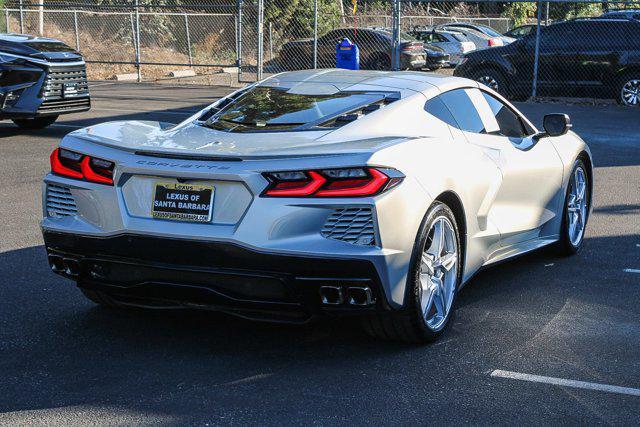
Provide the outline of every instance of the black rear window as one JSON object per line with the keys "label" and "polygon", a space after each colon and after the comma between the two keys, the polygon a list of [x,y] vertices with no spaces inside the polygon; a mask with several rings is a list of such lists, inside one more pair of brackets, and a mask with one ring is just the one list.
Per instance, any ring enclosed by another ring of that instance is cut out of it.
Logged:
{"label": "black rear window", "polygon": [[324,119],[329,120],[334,117],[380,101],[386,98],[385,93],[353,92],[339,92],[331,94],[316,95],[289,93],[287,89],[268,87],[256,87],[247,91],[208,120],[207,125],[216,129],[231,131],[250,131],[291,129],[313,123],[323,123]]}

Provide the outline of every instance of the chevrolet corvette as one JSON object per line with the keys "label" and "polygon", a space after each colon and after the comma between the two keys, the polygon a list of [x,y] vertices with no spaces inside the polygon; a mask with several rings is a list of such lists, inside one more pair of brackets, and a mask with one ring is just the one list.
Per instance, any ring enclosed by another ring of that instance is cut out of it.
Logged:
{"label": "chevrolet corvette", "polygon": [[74,281],[87,298],[106,307],[207,308],[256,320],[300,322],[323,316],[352,315],[376,338],[429,342],[442,335],[451,321],[458,292],[480,269],[551,244],[559,254],[573,255],[581,248],[591,205],[593,175],[590,149],[572,130],[568,115],[547,114],[542,132],[501,95],[472,80],[418,72],[327,70],[293,71],[276,75],[230,94],[177,125],[157,122],[129,121],[103,123],[69,133],[51,155],[51,172],[44,177],[42,230],[51,270]]}

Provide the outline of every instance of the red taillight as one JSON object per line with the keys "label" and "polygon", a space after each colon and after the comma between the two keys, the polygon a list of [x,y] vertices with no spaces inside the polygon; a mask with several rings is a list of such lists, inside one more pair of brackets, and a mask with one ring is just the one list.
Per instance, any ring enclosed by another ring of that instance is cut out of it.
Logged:
{"label": "red taillight", "polygon": [[82,160],[81,165],[81,169],[85,179],[89,181],[104,184],[113,185],[112,172],[112,168],[103,168],[93,167],[97,160],[102,160],[100,159],[95,159],[87,156]]}
{"label": "red taillight", "polygon": [[362,197],[375,195],[400,182],[401,178],[391,178],[386,174],[377,169],[371,168],[348,168],[346,169],[337,169],[302,171],[275,173],[269,173],[265,174],[271,183],[270,187],[264,192],[262,196],[273,197]]}
{"label": "red taillight", "polygon": [[490,47],[499,46],[503,46],[503,43],[501,39],[497,38],[490,38],[488,41],[488,46]]}
{"label": "red taillight", "polygon": [[[64,156],[67,152],[68,151],[56,148],[50,155],[50,159],[51,169],[53,173],[67,177],[78,179],[83,179],[83,175],[80,169],[80,161],[81,155],[76,162],[72,159]],[[77,153],[69,152],[70,153],[76,154]],[[63,156],[61,156],[62,152]]]}
{"label": "red taillight", "polygon": [[[312,171],[308,171],[306,179],[300,180],[274,180],[271,188],[265,192],[265,195],[276,197],[303,197],[312,195],[318,191],[326,181],[324,177],[316,172]],[[274,177],[278,174],[273,174],[272,177]]]}
{"label": "red taillight", "polygon": [[114,163],[109,161],[93,157],[87,156],[68,150],[57,148],[51,153],[50,160],[52,173],[70,178],[79,179],[84,179],[91,182],[110,185],[113,185],[113,173]]}

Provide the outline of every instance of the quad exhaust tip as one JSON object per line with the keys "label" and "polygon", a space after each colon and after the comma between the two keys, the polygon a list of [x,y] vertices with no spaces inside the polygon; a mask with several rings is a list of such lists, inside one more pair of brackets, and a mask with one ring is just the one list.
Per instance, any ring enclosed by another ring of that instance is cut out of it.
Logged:
{"label": "quad exhaust tip", "polygon": [[338,286],[321,286],[320,289],[321,303],[327,305],[340,305],[344,303],[344,297],[342,287]]}
{"label": "quad exhaust tip", "polygon": [[80,265],[78,260],[71,258],[64,258],[60,256],[56,255],[49,255],[48,258],[51,269],[53,272],[66,275],[68,276],[75,277],[80,274]]}
{"label": "quad exhaust tip", "polygon": [[375,299],[370,288],[368,287],[345,287],[346,291],[340,286],[323,286],[319,289],[322,304],[334,306],[346,304],[351,306],[364,307],[370,306],[375,303]]}
{"label": "quad exhaust tip", "polygon": [[349,287],[347,290],[348,304],[356,306],[369,306],[374,304],[375,300],[369,287]]}

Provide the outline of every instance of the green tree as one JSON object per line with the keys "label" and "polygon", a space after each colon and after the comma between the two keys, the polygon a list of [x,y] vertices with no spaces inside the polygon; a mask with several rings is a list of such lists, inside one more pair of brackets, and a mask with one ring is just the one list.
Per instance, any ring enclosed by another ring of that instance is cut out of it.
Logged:
{"label": "green tree", "polygon": [[537,9],[535,2],[516,2],[508,5],[506,7],[502,13],[502,16],[505,17],[510,18],[514,20],[514,26],[519,26],[523,25],[527,23],[531,17],[535,16]]}
{"label": "green tree", "polygon": [[[277,30],[283,38],[313,37],[314,13],[314,0],[281,0],[266,2],[265,8],[265,23],[273,23],[273,28]],[[336,0],[318,0],[318,32],[319,36],[340,25],[341,21],[340,10],[340,6]]]}

